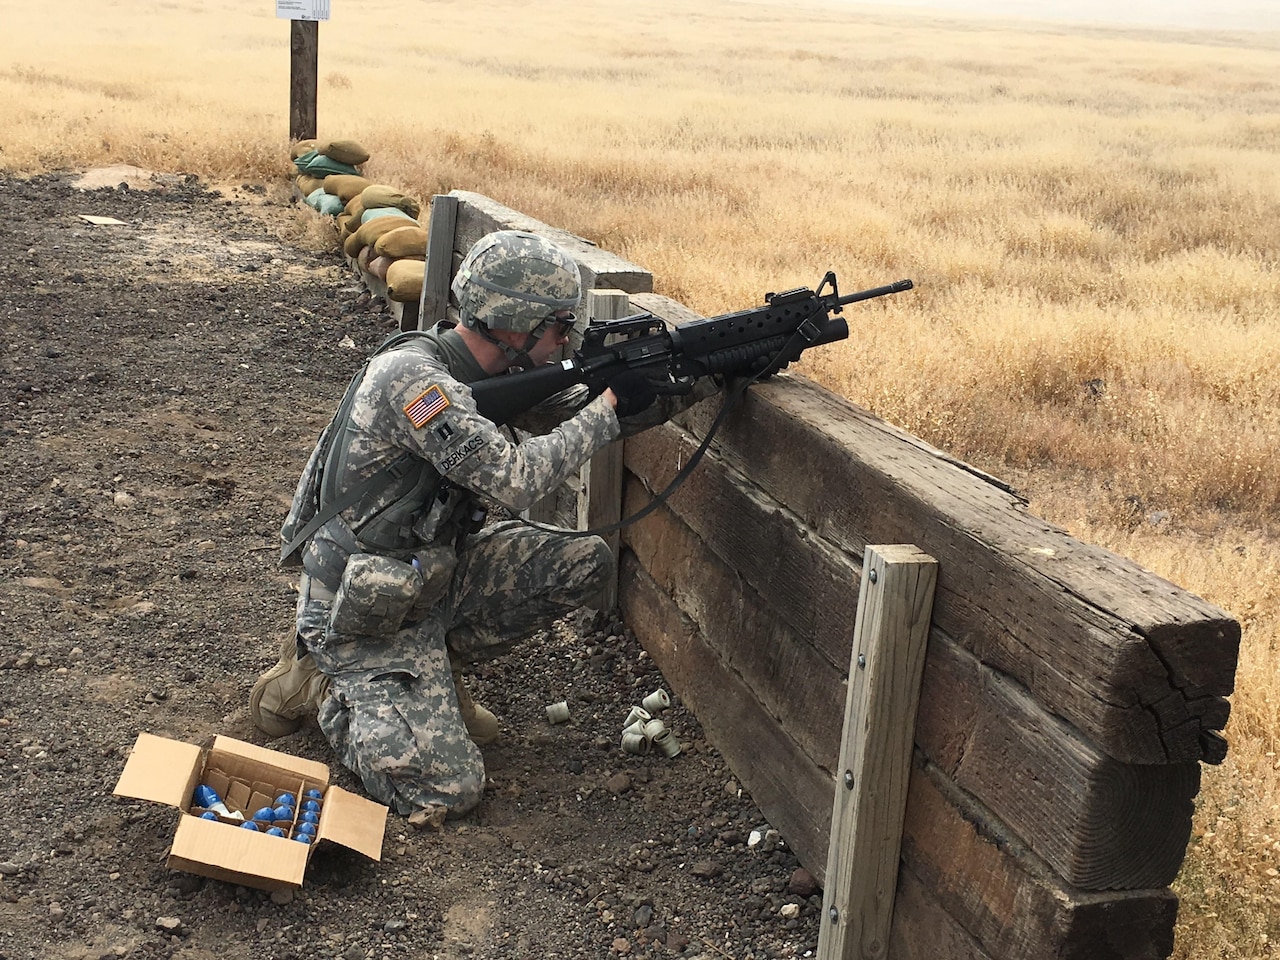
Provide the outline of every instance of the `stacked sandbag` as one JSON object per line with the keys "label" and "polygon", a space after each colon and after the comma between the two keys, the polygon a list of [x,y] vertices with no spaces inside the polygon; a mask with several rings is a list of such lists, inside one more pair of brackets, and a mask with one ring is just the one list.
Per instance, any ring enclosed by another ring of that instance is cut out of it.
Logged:
{"label": "stacked sandbag", "polygon": [[387,185],[371,182],[360,173],[359,166],[369,159],[369,153],[353,141],[327,141],[305,140],[292,145],[291,155],[298,172],[295,182],[306,203],[320,212],[334,216],[344,252],[359,270],[387,286],[387,299],[405,303],[419,301],[425,272],[427,231],[417,220],[421,213],[421,202]]}
{"label": "stacked sandbag", "polygon": [[401,302],[415,302],[419,299],[425,266],[427,232],[417,219],[421,212],[421,205],[416,199],[383,184],[371,184],[348,202],[343,215],[339,217],[339,234],[343,239],[344,252],[355,260],[357,266],[388,285],[388,298]]}
{"label": "stacked sandbag", "polygon": [[388,298],[400,302],[416,302],[420,299],[425,272],[427,232],[421,225],[395,227],[380,235],[374,242],[369,267],[370,272],[384,280],[388,288]]}
{"label": "stacked sandbag", "polygon": [[407,196],[386,185],[370,184],[357,195],[348,200],[343,213],[338,219],[339,237],[344,242],[362,225],[383,217],[398,217],[415,224],[421,211],[421,205],[416,199]]}
{"label": "stacked sandbag", "polygon": [[[295,185],[307,204],[322,213],[336,217],[343,213],[348,198],[370,183],[361,176],[358,167],[369,159],[369,153],[356,141],[343,139],[326,141],[300,140],[291,146],[291,156],[296,170]],[[341,184],[341,188],[327,189],[329,178],[336,178]],[[361,181],[357,188],[352,181]]]}

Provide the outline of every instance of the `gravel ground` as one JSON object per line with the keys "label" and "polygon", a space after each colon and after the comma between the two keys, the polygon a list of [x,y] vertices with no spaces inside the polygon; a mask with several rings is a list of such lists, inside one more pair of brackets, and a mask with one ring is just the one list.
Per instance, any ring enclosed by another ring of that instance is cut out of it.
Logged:
{"label": "gravel ground", "polygon": [[[629,706],[665,682],[622,623],[609,616],[571,616],[533,644],[477,670],[471,688],[504,721],[501,741],[485,750],[489,787],[478,811],[435,832],[390,815],[380,864],[326,843],[317,846],[301,891],[270,894],[165,868],[176,813],[159,805],[115,798],[111,791],[140,730],[197,743],[215,732],[265,745],[246,714],[246,693],[292,620],[293,583],[274,563],[278,528],[304,457],[361,358],[395,327],[332,252],[313,253],[292,244],[298,218],[283,187],[250,185],[213,190],[189,177],[139,177],[89,190],[69,174],[22,180],[0,176],[3,353],[0,357],[0,756],[0,958],[252,958],[657,957],[754,958],[803,956],[816,948],[820,895],[677,699],[664,717],[687,747],[678,758],[628,756],[617,745]],[[313,722],[271,747],[333,763]],[[543,706],[564,698],[573,719],[552,727]],[[335,766],[334,783],[359,791],[351,775]],[[124,220],[122,225],[91,225],[84,214]]]}

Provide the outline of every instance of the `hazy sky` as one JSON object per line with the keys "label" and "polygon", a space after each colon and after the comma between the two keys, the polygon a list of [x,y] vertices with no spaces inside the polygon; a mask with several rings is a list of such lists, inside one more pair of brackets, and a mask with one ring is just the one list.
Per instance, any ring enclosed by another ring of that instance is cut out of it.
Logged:
{"label": "hazy sky", "polygon": [[865,4],[936,10],[951,13],[977,13],[999,17],[1171,28],[1222,30],[1280,30],[1280,0],[859,0]]}

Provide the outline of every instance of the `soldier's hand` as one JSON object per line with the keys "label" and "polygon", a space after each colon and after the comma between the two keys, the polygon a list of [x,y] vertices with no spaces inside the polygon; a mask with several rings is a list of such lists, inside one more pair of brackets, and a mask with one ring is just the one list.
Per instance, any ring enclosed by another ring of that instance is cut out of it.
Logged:
{"label": "soldier's hand", "polygon": [[615,409],[619,419],[635,415],[645,410],[655,402],[657,394],[651,381],[641,373],[631,370],[622,370],[609,379],[607,393],[611,391],[616,400]]}

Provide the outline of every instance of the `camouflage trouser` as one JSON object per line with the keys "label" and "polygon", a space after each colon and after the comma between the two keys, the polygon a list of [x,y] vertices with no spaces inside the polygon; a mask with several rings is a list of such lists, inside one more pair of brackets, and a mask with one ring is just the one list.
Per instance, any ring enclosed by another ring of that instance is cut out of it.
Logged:
{"label": "camouflage trouser", "polygon": [[450,651],[463,663],[490,658],[588,601],[603,585],[612,560],[606,543],[597,537],[568,537],[509,521],[489,527],[466,540],[447,596],[427,618],[384,638],[335,633],[328,621],[334,595],[305,575],[300,585],[297,619],[299,634],[321,670],[332,678],[330,693],[318,712],[320,726],[343,764],[361,777],[369,794],[403,814],[430,805],[446,805],[452,814],[464,814],[481,800],[485,779],[483,757],[470,739],[461,716],[451,673]]}

